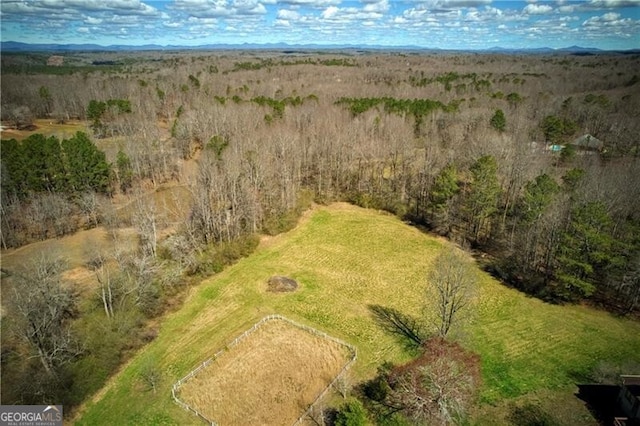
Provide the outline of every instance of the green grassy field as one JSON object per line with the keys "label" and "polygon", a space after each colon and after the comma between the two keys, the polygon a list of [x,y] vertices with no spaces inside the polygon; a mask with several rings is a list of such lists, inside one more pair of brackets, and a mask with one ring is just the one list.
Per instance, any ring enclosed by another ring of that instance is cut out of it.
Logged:
{"label": "green grassy field", "polygon": [[[424,234],[391,216],[342,204],[316,209],[305,217],[296,229],[264,242],[256,253],[192,289],[182,309],[164,319],[157,339],[141,351],[84,410],[76,424],[198,424],[198,419],[171,402],[170,385],[264,315],[278,313],[324,331],[357,346],[358,358],[352,373],[355,380],[370,378],[383,361],[402,362],[412,357],[396,339],[379,329],[367,308],[368,304],[380,304],[416,316],[424,314],[426,278],[434,257],[448,243]],[[581,306],[553,306],[523,295],[498,283],[485,273],[478,271],[479,287],[473,314],[457,337],[463,345],[481,354],[484,383],[481,392],[481,407],[475,414],[479,423],[503,423],[506,407],[513,401],[531,400],[569,401],[578,408],[565,422],[584,420],[586,411],[573,395],[576,381],[585,376],[603,359],[616,364],[630,359],[640,362],[640,324]],[[267,293],[266,282],[271,275],[286,275],[296,279],[302,286],[297,292],[285,294]],[[162,382],[155,393],[145,387],[139,373],[150,365],[162,370]]]}

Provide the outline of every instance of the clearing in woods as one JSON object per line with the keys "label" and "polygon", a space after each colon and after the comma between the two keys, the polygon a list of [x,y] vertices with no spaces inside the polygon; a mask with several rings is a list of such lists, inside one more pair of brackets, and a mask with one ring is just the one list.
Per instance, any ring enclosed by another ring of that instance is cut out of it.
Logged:
{"label": "clearing in woods", "polygon": [[71,120],[63,124],[59,124],[49,119],[37,119],[32,123],[35,127],[31,130],[19,130],[12,128],[3,126],[1,133],[1,139],[15,139],[20,141],[34,134],[40,133],[46,136],[56,136],[59,138],[68,138],[74,136],[77,131],[85,132],[89,134],[87,123],[82,121],[75,120]]}
{"label": "clearing in woods", "polygon": [[[371,378],[384,361],[396,363],[406,362],[414,356],[396,337],[385,332],[377,323],[368,306],[375,304],[396,309],[405,314],[426,320],[432,300],[426,297],[428,271],[435,266],[433,260],[448,243],[425,234],[392,216],[343,204],[319,207],[305,215],[299,226],[292,231],[273,237],[253,254],[191,289],[181,309],[163,317],[158,337],[141,351],[114,379],[101,397],[89,404],[76,425],[118,424],[199,424],[196,416],[171,401],[171,387],[175,382],[266,315],[276,313],[350,343],[357,348],[358,358],[349,371],[352,384]],[[583,402],[576,397],[578,383],[588,382],[590,374],[602,361],[614,366],[640,361],[640,323],[578,305],[557,306],[548,304],[500,284],[487,274],[477,270],[479,288],[470,316],[454,338],[481,356],[483,380],[478,407],[471,415],[472,424],[509,424],[508,417],[515,404],[537,403],[560,424],[596,424]],[[294,293],[274,293],[267,291],[267,282],[273,275],[288,276],[301,284]],[[155,392],[149,391],[140,376],[148,365],[156,366],[162,377]]]}
{"label": "clearing in woods", "polygon": [[265,322],[235,346],[224,352],[209,365],[184,384],[179,391],[180,399],[217,424],[243,424],[270,425],[293,424],[316,398],[332,381],[353,356],[346,346],[311,333],[283,320],[274,319]]}

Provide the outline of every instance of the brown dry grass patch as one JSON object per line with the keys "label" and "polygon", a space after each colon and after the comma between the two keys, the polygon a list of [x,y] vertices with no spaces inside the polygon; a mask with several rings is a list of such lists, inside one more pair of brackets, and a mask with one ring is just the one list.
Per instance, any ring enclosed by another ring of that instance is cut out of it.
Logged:
{"label": "brown dry grass patch", "polygon": [[33,123],[35,127],[31,130],[18,130],[14,128],[10,128],[8,123],[5,123],[6,127],[1,132],[1,139],[15,139],[20,141],[34,134],[40,133],[46,136],[50,136],[54,135],[60,138],[68,138],[74,136],[77,131],[81,131],[89,133],[87,127],[87,123],[79,120],[70,120],[63,124],[60,124],[50,119],[35,119]]}
{"label": "brown dry grass patch", "polygon": [[210,365],[180,387],[180,398],[209,419],[221,425],[240,424],[279,425],[294,423],[349,361],[351,356],[348,349],[343,345],[318,336],[281,320],[272,320],[266,322],[235,346],[225,352]]}

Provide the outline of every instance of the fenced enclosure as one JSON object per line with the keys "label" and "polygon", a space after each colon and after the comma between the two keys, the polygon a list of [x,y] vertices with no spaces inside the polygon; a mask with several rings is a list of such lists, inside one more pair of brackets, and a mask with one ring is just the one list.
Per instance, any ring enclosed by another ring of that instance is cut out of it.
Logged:
{"label": "fenced enclosure", "polygon": [[[288,417],[294,425],[301,425],[316,406],[344,377],[358,357],[354,346],[314,328],[298,323],[280,315],[270,315],[263,318],[171,386],[173,399],[185,409],[192,412],[206,423],[214,425],[232,411],[248,411],[240,404],[248,404],[250,415],[255,415],[262,425],[277,419],[268,418],[258,409],[251,411],[251,400],[257,406],[271,403],[278,404],[284,418],[278,419],[278,424]],[[234,391],[225,395],[225,385]],[[217,406],[222,407],[213,416]],[[251,420],[243,417],[244,422]]]}

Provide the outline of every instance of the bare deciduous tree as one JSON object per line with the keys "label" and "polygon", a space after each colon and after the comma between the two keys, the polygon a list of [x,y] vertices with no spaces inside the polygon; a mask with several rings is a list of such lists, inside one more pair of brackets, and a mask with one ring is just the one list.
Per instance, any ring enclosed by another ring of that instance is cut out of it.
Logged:
{"label": "bare deciduous tree", "polygon": [[120,272],[117,278],[118,282],[119,300],[118,308],[122,310],[129,306],[134,306],[141,310],[144,314],[152,314],[157,308],[157,304],[158,290],[155,281],[156,275],[158,271],[158,265],[152,257],[144,253],[137,255],[131,252],[118,251],[115,256]]}
{"label": "bare deciduous tree", "polygon": [[113,307],[114,303],[114,293],[111,276],[107,263],[109,261],[103,252],[98,251],[92,255],[87,263],[87,268],[93,271],[100,286],[100,297],[107,317],[111,319],[114,315],[114,311]]}
{"label": "bare deciduous tree", "polygon": [[155,205],[155,202],[151,199],[147,199],[140,193],[135,200],[136,207],[132,216],[132,222],[138,233],[140,241],[140,245],[144,254],[155,258],[157,254],[157,247],[159,236],[160,226],[160,217],[161,215]]}
{"label": "bare deciduous tree", "polygon": [[29,127],[33,125],[33,115],[29,107],[23,105],[11,109],[10,114],[10,118],[14,125],[16,129],[21,130]]}
{"label": "bare deciduous tree", "polygon": [[57,376],[58,368],[72,359],[80,352],[69,327],[69,323],[76,313],[76,295],[70,290],[62,285],[61,276],[64,266],[63,261],[49,259],[43,256],[31,264],[28,268],[16,275],[14,290],[14,299],[11,307],[15,312],[15,332],[21,338],[32,348],[47,373],[51,376]]}
{"label": "bare deciduous tree", "polygon": [[78,205],[82,214],[84,215],[86,224],[90,226],[98,226],[99,221],[99,217],[100,201],[97,195],[94,191],[88,191],[81,193],[77,200]]}
{"label": "bare deciduous tree", "polygon": [[139,374],[140,378],[144,383],[148,390],[151,390],[155,394],[158,386],[162,380],[162,372],[158,366],[157,362],[155,360],[149,359],[142,366]]}
{"label": "bare deciduous tree", "polygon": [[475,281],[473,270],[467,257],[459,249],[451,248],[444,251],[435,259],[434,266],[428,277],[430,288],[427,298],[435,298],[437,314],[435,324],[438,335],[442,337],[446,336],[459,319],[461,312],[467,308],[473,296]]}

